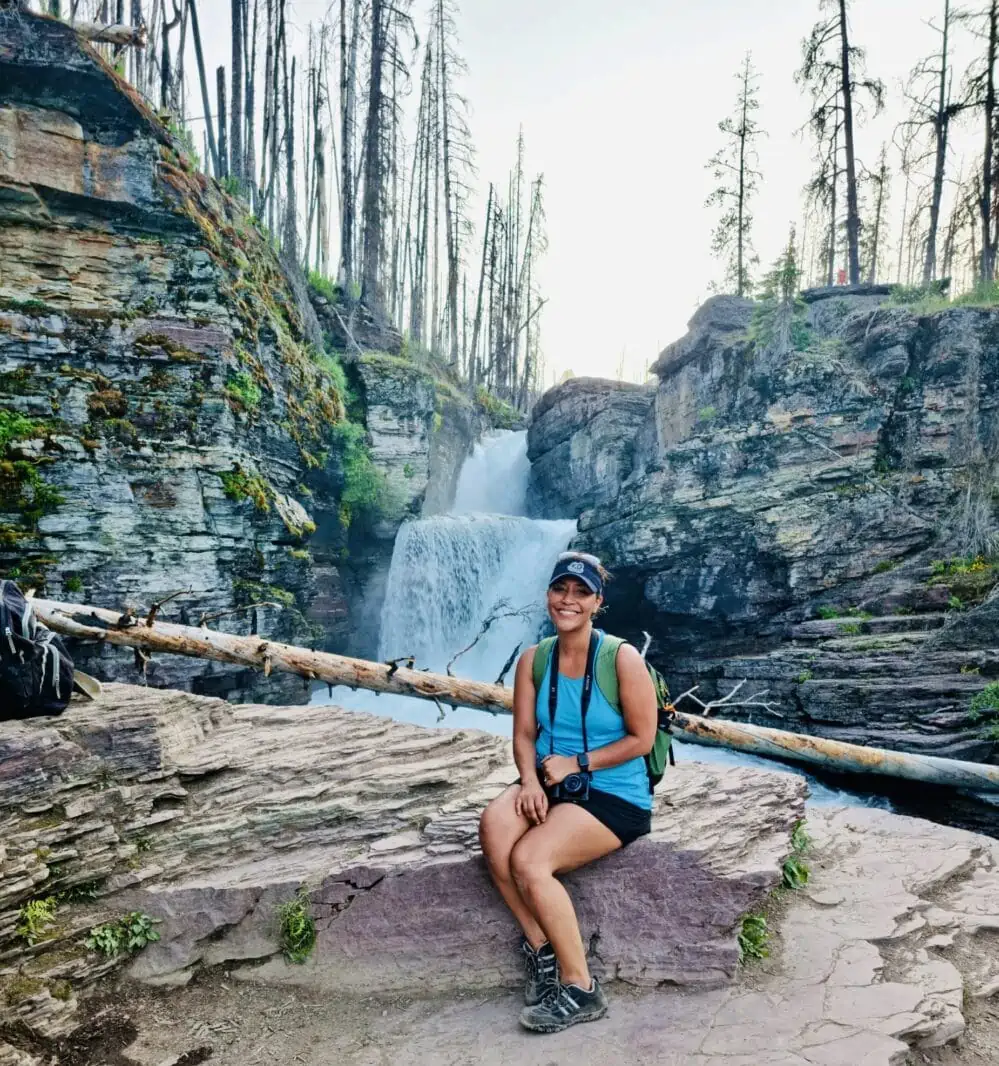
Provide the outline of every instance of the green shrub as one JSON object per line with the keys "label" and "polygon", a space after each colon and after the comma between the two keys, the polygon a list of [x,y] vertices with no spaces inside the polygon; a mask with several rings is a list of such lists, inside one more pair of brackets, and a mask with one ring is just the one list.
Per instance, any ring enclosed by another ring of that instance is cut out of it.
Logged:
{"label": "green shrub", "polygon": [[342,468],[344,481],[340,499],[340,521],[345,529],[360,513],[375,517],[390,517],[398,503],[382,471],[375,466],[368,448],[364,426],[348,421],[336,424],[333,428],[333,436],[340,443]]}
{"label": "green shrub", "polygon": [[840,634],[847,635],[859,635],[861,632],[861,627],[859,623],[841,623],[837,628]]}
{"label": "green shrub", "polygon": [[83,588],[83,583],[81,578],[77,576],[70,576],[65,581],[65,587],[68,592],[75,593],[81,592]]}
{"label": "green shrub", "polygon": [[803,684],[811,680],[813,676],[812,671],[806,669],[799,673],[796,679],[798,684]]}
{"label": "green shrub", "polygon": [[320,296],[326,299],[332,303],[338,302],[339,298],[337,289],[333,281],[316,270],[309,270],[307,276],[308,285]]}
{"label": "green shrub", "polygon": [[160,934],[152,927],[161,920],[152,918],[145,913],[134,911],[114,920],[92,928],[85,942],[87,948],[109,957],[113,957],[122,954],[130,954],[140,950],[149,944],[160,940]]}
{"label": "green shrub", "polygon": [[791,856],[785,860],[782,866],[782,882],[784,887],[793,890],[801,889],[809,881],[809,867],[796,856]]}
{"label": "green shrub", "polygon": [[699,422],[707,422],[716,418],[718,413],[716,407],[708,405],[699,409],[697,416]]}
{"label": "green shrub", "polygon": [[885,560],[878,563],[873,569],[873,573],[878,574],[888,572],[896,568],[899,564],[899,560]]}
{"label": "green shrub", "polygon": [[282,905],[278,909],[282,950],[289,961],[295,963],[303,963],[311,954],[316,944],[316,931],[315,922],[310,910],[310,903],[304,892],[300,892],[294,899]]}
{"label": "green shrub", "polygon": [[824,620],[828,620],[842,617],[842,609],[834,606],[820,606],[817,611],[818,617]]}
{"label": "green shrub", "polygon": [[[476,388],[475,398],[477,403],[487,415],[493,427],[499,429],[517,429],[523,425],[523,417],[513,406],[488,391],[485,387],[480,385]],[[439,430],[440,426],[435,418],[435,431]]]}

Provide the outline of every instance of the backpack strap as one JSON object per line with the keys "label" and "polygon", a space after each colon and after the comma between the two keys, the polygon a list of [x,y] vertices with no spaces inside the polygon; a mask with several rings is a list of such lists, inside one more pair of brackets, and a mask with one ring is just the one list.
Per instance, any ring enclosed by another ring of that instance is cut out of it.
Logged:
{"label": "backpack strap", "polygon": [[551,657],[556,638],[553,636],[542,639],[536,646],[532,666],[532,673],[535,690],[539,691]]}
{"label": "backpack strap", "polygon": [[619,686],[616,665],[616,660],[619,649],[626,641],[622,638],[609,635],[605,633],[598,652],[594,673],[595,680],[606,700],[618,713],[622,713],[619,696]]}

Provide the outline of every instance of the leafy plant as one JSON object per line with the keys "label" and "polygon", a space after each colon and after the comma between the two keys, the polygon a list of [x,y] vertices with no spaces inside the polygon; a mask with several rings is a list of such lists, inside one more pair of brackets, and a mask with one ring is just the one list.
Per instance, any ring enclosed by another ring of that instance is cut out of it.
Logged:
{"label": "leafy plant", "polygon": [[87,948],[109,957],[113,957],[124,953],[130,954],[140,950],[149,944],[160,940],[160,934],[152,927],[161,920],[152,918],[143,912],[133,911],[116,920],[107,922],[92,928],[85,942]]}
{"label": "leafy plant", "polygon": [[320,296],[332,303],[337,303],[339,298],[337,289],[333,281],[318,271],[310,269],[307,275],[307,281],[311,288]]}
{"label": "leafy plant", "polygon": [[975,695],[969,706],[969,714],[975,714],[979,716],[999,714],[999,682],[991,682]]}
{"label": "leafy plant", "polygon": [[873,571],[875,574],[886,573],[896,568],[899,564],[899,560],[884,560],[875,565]]}
{"label": "leafy plant", "polygon": [[782,879],[784,887],[793,890],[801,889],[809,880],[809,869],[807,865],[794,855],[785,860],[782,866]]}
{"label": "leafy plant", "polygon": [[737,938],[740,955],[740,961],[744,962],[748,959],[761,959],[769,956],[769,933],[766,918],[761,915],[748,914],[744,918]]}
{"label": "leafy plant", "polygon": [[717,417],[717,410],[714,406],[708,405],[698,410],[698,420],[702,422],[707,422],[712,420]]}
{"label": "leafy plant", "polygon": [[812,671],[806,669],[799,673],[796,679],[798,684],[803,684],[812,679],[813,675]]}
{"label": "leafy plant", "polygon": [[839,632],[844,635],[859,635],[861,632],[861,627],[858,623],[852,622],[850,623],[842,623],[837,627]]}
{"label": "leafy plant", "polygon": [[54,921],[55,913],[58,901],[55,895],[29,901],[20,908],[15,932],[31,946],[45,938],[47,931]]}
{"label": "leafy plant", "polygon": [[75,575],[67,578],[65,582],[66,591],[73,593],[81,592],[83,588],[83,583],[81,578]]}
{"label": "leafy plant", "polygon": [[311,954],[316,944],[316,929],[314,919],[311,914],[309,901],[306,895],[300,891],[295,898],[280,906],[278,912],[282,948],[286,958],[293,963],[303,963]]}
{"label": "leafy plant", "polygon": [[251,473],[244,470],[237,464],[234,470],[220,474],[224,492],[227,497],[236,501],[251,500],[259,511],[268,512],[273,491],[269,483],[258,473]]}
{"label": "leafy plant", "polygon": [[248,412],[254,411],[259,407],[262,396],[261,389],[247,371],[240,371],[229,378],[224,388],[225,393],[230,403],[235,409]]}
{"label": "leafy plant", "polygon": [[964,609],[965,605],[961,598],[953,594],[948,601],[948,609],[953,610],[960,611]]}
{"label": "leafy plant", "polygon": [[12,442],[32,436],[41,429],[41,424],[17,412],[8,410],[0,410],[0,455],[4,454]]}
{"label": "leafy plant", "polygon": [[810,850],[812,842],[806,831],[804,820],[799,820],[795,825],[792,832],[791,841],[793,852],[797,855],[802,855],[806,853]]}

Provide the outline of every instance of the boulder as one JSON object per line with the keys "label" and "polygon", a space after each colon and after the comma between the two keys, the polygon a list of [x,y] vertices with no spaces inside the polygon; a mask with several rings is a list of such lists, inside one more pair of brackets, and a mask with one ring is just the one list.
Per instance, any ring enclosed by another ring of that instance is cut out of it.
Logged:
{"label": "boulder", "polygon": [[[60,719],[5,723],[0,732],[0,982],[0,1026],[14,1017],[51,1037],[72,1029],[75,1000],[51,995],[85,988],[128,960],[99,957],[82,945],[87,929],[136,910],[157,918],[160,937],[128,963],[130,977],[155,984],[186,983],[199,967],[255,960],[245,978],[359,992],[418,992],[515,984],[520,967],[515,926],[488,880],[476,838],[481,808],[516,776],[506,739],[472,730],[430,730],[335,707],[238,706],[180,692],[108,684],[97,703],[75,701]],[[793,827],[803,815],[805,787],[795,775],[687,764],[673,769],[657,794],[652,835],[568,878],[596,970],[608,980],[710,988],[733,980],[739,957],[736,937],[742,915],[757,908],[778,882]],[[278,909],[303,896],[316,919],[319,944],[305,966],[282,959]],[[59,901],[43,936],[29,945],[17,931],[24,903],[51,897]]]}

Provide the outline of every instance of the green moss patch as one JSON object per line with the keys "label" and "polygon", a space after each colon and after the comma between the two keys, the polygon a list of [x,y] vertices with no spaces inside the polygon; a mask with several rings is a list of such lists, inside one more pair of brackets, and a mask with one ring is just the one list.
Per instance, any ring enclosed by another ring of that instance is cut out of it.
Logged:
{"label": "green moss patch", "polygon": [[250,500],[259,512],[270,512],[274,491],[268,481],[259,473],[245,471],[238,464],[233,471],[219,474],[225,494],[229,498],[237,501]]}

